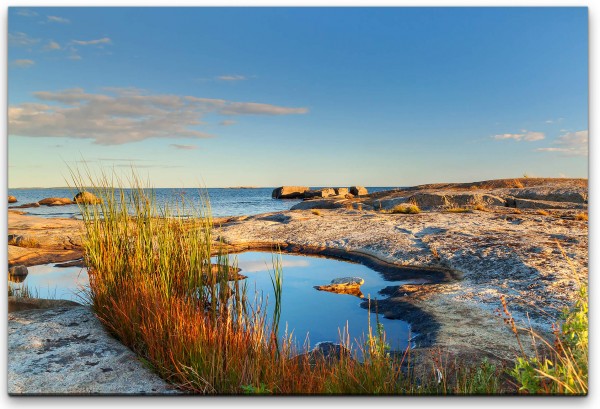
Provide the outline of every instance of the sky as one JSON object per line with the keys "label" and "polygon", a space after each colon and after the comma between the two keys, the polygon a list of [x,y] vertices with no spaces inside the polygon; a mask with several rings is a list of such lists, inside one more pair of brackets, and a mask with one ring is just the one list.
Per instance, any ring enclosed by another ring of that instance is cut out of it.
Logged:
{"label": "sky", "polygon": [[9,8],[8,17],[8,188],[66,186],[71,170],[87,167],[92,171],[129,172],[132,167],[156,187],[199,187],[306,185],[311,186],[406,186],[424,183],[471,181],[528,176],[543,177],[588,177],[588,9],[583,8],[53,8]]}

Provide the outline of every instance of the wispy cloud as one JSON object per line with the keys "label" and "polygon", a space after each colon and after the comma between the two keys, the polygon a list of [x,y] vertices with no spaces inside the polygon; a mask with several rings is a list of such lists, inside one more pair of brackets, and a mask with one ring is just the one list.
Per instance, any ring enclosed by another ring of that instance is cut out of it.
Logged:
{"label": "wispy cloud", "polygon": [[14,60],[12,64],[17,67],[24,68],[28,68],[34,65],[36,63],[32,60],[28,59],[16,59],[18,60]]}
{"label": "wispy cloud", "polygon": [[39,15],[38,13],[32,10],[28,9],[19,9],[16,13],[17,15],[27,17],[35,17]]}
{"label": "wispy cloud", "polygon": [[94,45],[105,44],[111,44],[112,42],[110,38],[106,37],[103,38],[90,40],[73,40],[72,43],[82,46]]}
{"label": "wispy cloud", "polygon": [[233,125],[237,123],[237,121],[233,120],[224,120],[218,123],[220,124],[218,125],[223,126],[229,126]]}
{"label": "wispy cloud", "polygon": [[70,23],[70,20],[62,17],[56,16],[47,16],[47,21],[51,23],[67,24]]}
{"label": "wispy cloud", "polygon": [[54,41],[49,41],[45,47],[43,48],[46,50],[51,51],[60,50],[61,48],[60,44]]}
{"label": "wispy cloud", "polygon": [[300,114],[304,114],[308,112],[308,108],[293,108],[277,106],[269,104],[245,102],[243,103],[233,102],[228,104],[220,110],[220,113],[227,115],[281,115]]}
{"label": "wispy cloud", "polygon": [[29,37],[26,33],[20,32],[13,32],[8,34],[8,43],[10,46],[23,47],[31,47],[35,45],[40,42],[40,39],[36,38]]}
{"label": "wispy cloud", "polygon": [[542,152],[554,152],[561,153],[565,156],[588,156],[588,141],[589,139],[588,130],[581,130],[583,131],[569,132],[562,135],[553,143],[556,146],[552,147],[539,148],[535,151]]}
{"label": "wispy cloud", "polygon": [[530,142],[537,141],[545,139],[545,134],[542,132],[537,132],[522,130],[521,133],[509,133],[493,135],[491,138],[498,140],[506,140],[525,141]]}
{"label": "wispy cloud", "polygon": [[198,146],[194,145],[175,144],[170,144],[170,146],[176,149],[183,150],[194,150],[198,149]]}
{"label": "wispy cloud", "polygon": [[224,115],[279,115],[302,114],[308,112],[308,108],[296,108],[249,102],[234,102],[225,100],[173,95],[150,95],[127,88],[121,93],[115,90],[111,93],[86,93],[83,89],[77,88],[56,92],[40,91],[33,94],[41,102],[25,103],[8,107],[9,135],[44,137],[64,137],[84,139],[92,139],[95,144],[111,145],[120,144],[154,138],[205,138],[213,136],[196,129],[204,123],[200,120],[205,114],[214,113]]}
{"label": "wispy cloud", "polygon": [[246,76],[242,75],[221,75],[223,76],[218,76],[217,79],[221,81],[241,81],[249,79]]}

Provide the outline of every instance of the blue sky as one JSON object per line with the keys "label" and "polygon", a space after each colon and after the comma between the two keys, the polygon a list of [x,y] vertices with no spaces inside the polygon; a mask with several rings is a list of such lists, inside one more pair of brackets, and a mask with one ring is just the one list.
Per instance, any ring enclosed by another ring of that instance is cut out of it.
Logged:
{"label": "blue sky", "polygon": [[132,164],[157,187],[277,186],[281,184],[399,186],[437,182],[470,181],[528,175],[548,177],[587,177],[588,113],[588,17],[586,8],[316,8],[285,9],[257,8],[10,8],[8,25],[9,187],[63,186],[69,174],[68,167],[80,166],[83,158],[93,170],[102,168],[126,171]]}

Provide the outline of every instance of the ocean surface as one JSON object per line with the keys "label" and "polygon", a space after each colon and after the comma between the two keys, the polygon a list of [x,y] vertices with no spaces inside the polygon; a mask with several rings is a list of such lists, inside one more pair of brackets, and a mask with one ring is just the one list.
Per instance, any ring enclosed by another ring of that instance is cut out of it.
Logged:
{"label": "ocean surface", "polygon": [[[216,217],[250,215],[288,210],[302,200],[284,200],[274,199],[270,196],[274,188],[267,188],[208,188],[203,190],[209,196],[212,215]],[[18,203],[8,204],[9,208],[16,205],[37,202],[45,198],[54,197],[60,197],[73,198],[78,191],[70,188],[17,188],[8,190],[8,195],[16,196]],[[166,204],[176,204],[183,196],[186,203],[199,203],[201,190],[189,188],[184,189],[178,188],[155,188],[153,190],[158,207],[162,207]],[[80,218],[80,212],[77,205],[68,205],[64,206],[42,206],[35,208],[18,209],[29,214],[45,217],[53,217]],[[369,193],[394,189],[397,187],[367,187]]]}

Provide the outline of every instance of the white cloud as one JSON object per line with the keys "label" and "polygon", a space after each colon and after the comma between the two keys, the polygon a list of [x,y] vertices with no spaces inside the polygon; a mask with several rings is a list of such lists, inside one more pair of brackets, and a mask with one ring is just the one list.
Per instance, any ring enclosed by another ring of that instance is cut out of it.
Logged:
{"label": "white cloud", "polygon": [[27,9],[20,9],[16,14],[20,16],[29,17],[33,17],[38,16],[38,13],[34,11]]}
{"label": "white cloud", "polygon": [[105,38],[90,40],[85,41],[81,40],[73,40],[72,43],[82,46],[92,45],[105,44],[111,44],[112,42],[110,38],[106,37],[103,37]]}
{"label": "white cloud", "polygon": [[530,142],[537,141],[545,139],[545,134],[542,132],[536,132],[524,130],[520,130],[523,133],[515,134],[508,133],[495,135],[491,137],[496,140],[506,140],[510,139],[518,141],[525,141]]}
{"label": "white cloud", "polygon": [[13,61],[13,65],[22,68],[28,68],[34,65],[36,63],[32,60],[28,59],[18,59]]}
{"label": "white cloud", "polygon": [[47,16],[47,21],[53,23],[66,24],[70,23],[70,20],[67,19],[62,17],[56,16]]}
{"label": "white cloud", "polygon": [[60,50],[61,48],[60,44],[54,41],[49,41],[47,45],[44,47],[46,51],[47,50],[52,51],[56,50]]}
{"label": "white cloud", "polygon": [[225,81],[238,81],[247,80],[247,77],[242,75],[224,75],[217,77],[218,80]]}
{"label": "white cloud", "polygon": [[194,150],[198,149],[198,146],[194,145],[175,144],[170,144],[170,146],[176,149],[183,150]]}
{"label": "white cloud", "polygon": [[277,115],[300,114],[308,112],[307,108],[294,108],[255,103],[233,102],[224,100],[172,95],[149,95],[132,88],[125,88],[120,92],[114,88],[110,93],[86,93],[83,89],[78,88],[54,92],[42,91],[33,93],[35,97],[44,103],[25,103],[8,107],[9,135],[40,137],[61,137],[91,139],[97,144],[110,145],[120,144],[154,138],[206,138],[212,136],[197,129],[202,123],[200,118],[209,113],[228,115],[254,114],[259,115]]}
{"label": "white cloud", "polygon": [[304,114],[308,112],[308,108],[292,108],[276,106],[268,104],[247,102],[241,103],[237,102],[233,102],[227,104],[220,112],[225,115],[279,115],[300,114]]}
{"label": "white cloud", "polygon": [[20,32],[14,32],[8,34],[8,41],[9,45],[19,47],[30,47],[40,42],[40,39],[34,38],[29,37],[26,33]]}
{"label": "white cloud", "polygon": [[538,148],[536,151],[543,152],[556,152],[561,153],[565,156],[588,156],[588,141],[589,139],[588,130],[581,130],[583,131],[569,132],[562,135],[553,143],[555,147]]}
{"label": "white cloud", "polygon": [[220,122],[219,121],[219,125],[224,126],[230,126],[236,124],[236,121],[234,120],[224,120]]}

